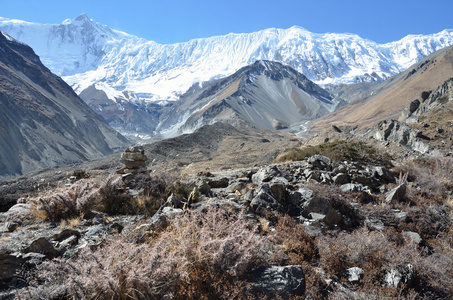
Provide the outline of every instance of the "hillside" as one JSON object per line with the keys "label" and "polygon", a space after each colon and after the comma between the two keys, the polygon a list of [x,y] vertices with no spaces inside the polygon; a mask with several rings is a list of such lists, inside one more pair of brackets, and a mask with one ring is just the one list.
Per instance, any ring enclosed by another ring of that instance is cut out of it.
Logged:
{"label": "hillside", "polygon": [[2,54],[0,58],[0,103],[2,108],[0,114],[0,178],[4,179],[13,176],[17,176],[41,168],[84,161],[110,154],[126,146],[129,142],[122,136],[103,122],[74,92],[64,81],[50,72],[42,63],[30,47],[15,40],[0,32],[0,50]]}
{"label": "hillside", "polygon": [[441,85],[448,79],[453,76],[453,47],[447,47],[430,55],[424,59],[408,68],[406,71],[392,77],[368,91],[369,96],[362,100],[332,113],[310,123],[310,130],[314,132],[321,131],[333,125],[352,128],[356,127],[363,128],[372,126],[385,119],[398,119],[403,109],[412,101],[420,97],[421,92],[431,91]]}

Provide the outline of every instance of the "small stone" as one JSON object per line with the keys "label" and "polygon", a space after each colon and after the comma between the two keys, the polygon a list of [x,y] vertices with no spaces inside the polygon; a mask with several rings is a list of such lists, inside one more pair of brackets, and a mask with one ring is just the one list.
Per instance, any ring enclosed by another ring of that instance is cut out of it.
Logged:
{"label": "small stone", "polygon": [[285,297],[290,296],[288,295],[301,296],[305,294],[305,275],[301,266],[296,266],[272,266],[271,267],[265,266],[255,268],[252,272],[253,281],[250,282],[251,286],[260,293],[270,295],[272,299],[277,295]]}
{"label": "small stone", "polygon": [[364,188],[363,185],[360,184],[348,183],[340,186],[340,190],[343,192],[358,192],[363,191]]}
{"label": "small stone", "polygon": [[12,232],[16,230],[18,228],[19,224],[15,222],[6,222],[5,224],[5,228],[8,232]]}
{"label": "small stone", "polygon": [[348,281],[351,282],[355,283],[360,282],[364,275],[364,270],[358,267],[353,267],[346,270],[345,270],[344,274]]}
{"label": "small stone", "polygon": [[401,201],[404,197],[406,193],[406,184],[404,183],[399,185],[398,186],[386,193],[385,202],[388,203],[392,203],[396,201]]}
{"label": "small stone", "polygon": [[367,217],[365,220],[365,223],[367,227],[371,230],[374,230],[381,231],[385,229],[385,226],[383,222],[379,219],[371,217]]}

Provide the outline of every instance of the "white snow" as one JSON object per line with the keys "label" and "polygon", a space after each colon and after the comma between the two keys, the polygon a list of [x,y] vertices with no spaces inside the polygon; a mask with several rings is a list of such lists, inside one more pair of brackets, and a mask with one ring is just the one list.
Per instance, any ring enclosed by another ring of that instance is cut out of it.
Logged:
{"label": "white snow", "polygon": [[[103,82],[103,88],[110,87],[118,91],[129,91],[142,96],[148,101],[168,101],[175,100],[193,84],[230,75],[242,67],[259,60],[269,60],[281,62],[294,68],[318,84],[337,83],[352,83],[358,80],[364,80],[365,73],[388,77],[398,73],[432,52],[453,44],[453,30],[446,30],[432,35],[412,35],[391,43],[378,44],[353,34],[339,34],[335,33],[317,34],[296,26],[286,29],[271,28],[252,33],[232,34],[192,40],[184,43],[170,44],[160,44],[120,32],[90,20],[85,14],[73,20],[66,20],[57,25],[29,23],[23,21],[0,18],[0,29],[18,40],[30,45],[41,58],[44,64],[70,84],[79,93],[89,86],[97,82]],[[109,90],[110,95],[115,92]]]}

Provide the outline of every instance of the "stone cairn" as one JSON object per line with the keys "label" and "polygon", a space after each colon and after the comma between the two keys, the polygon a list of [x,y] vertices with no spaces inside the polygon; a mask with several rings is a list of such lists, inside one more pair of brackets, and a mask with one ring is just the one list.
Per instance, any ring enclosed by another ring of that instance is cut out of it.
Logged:
{"label": "stone cairn", "polygon": [[146,165],[147,157],[144,153],[144,150],[142,146],[133,146],[127,148],[122,154],[121,156],[123,160],[124,166],[116,172],[119,174],[122,174],[125,181],[137,174],[146,172]]}

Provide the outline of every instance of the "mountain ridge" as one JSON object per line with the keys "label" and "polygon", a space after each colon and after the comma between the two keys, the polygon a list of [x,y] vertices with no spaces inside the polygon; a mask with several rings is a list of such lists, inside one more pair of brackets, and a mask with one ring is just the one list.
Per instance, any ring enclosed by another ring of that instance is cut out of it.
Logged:
{"label": "mountain ridge", "polygon": [[[65,80],[79,93],[94,83],[101,81],[120,91],[127,90],[136,93],[141,99],[157,101],[166,100],[175,100],[194,83],[215,79],[231,75],[242,67],[258,60],[272,60],[291,66],[316,83],[332,83],[382,80],[398,73],[422,58],[438,49],[453,44],[453,30],[444,30],[439,33],[428,35],[410,35],[398,41],[384,44],[379,44],[352,34],[327,33],[323,34],[312,33],[302,27],[296,26],[286,29],[271,28],[251,33],[231,33],[226,35],[195,39],[183,43],[169,44],[160,44],[120,32],[90,20],[85,14],[83,17],[65,21],[58,25],[46,25],[40,29],[39,24],[34,26],[41,31],[39,43],[27,37],[26,26],[18,27],[10,20],[0,19],[0,29],[5,29],[11,36],[19,35],[41,55],[44,61],[56,54],[41,47],[45,43],[58,46],[55,41],[62,41],[59,36],[44,34],[52,28],[60,33],[65,32],[76,38],[81,36],[80,32],[91,27],[99,31],[83,35],[87,43],[83,49],[79,47],[73,54],[52,61],[65,61],[58,66],[61,72],[66,72]],[[65,44],[55,48],[51,51],[61,52],[62,47],[67,51]],[[56,67],[48,66],[53,72]]]}

